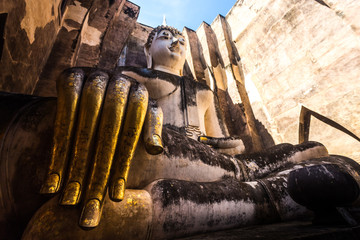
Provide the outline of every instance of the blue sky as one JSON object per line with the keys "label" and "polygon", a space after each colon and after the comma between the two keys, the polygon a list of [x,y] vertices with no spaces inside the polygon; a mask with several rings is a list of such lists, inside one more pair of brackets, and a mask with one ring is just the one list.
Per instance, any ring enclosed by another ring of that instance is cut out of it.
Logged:
{"label": "blue sky", "polygon": [[194,30],[198,28],[203,21],[211,24],[212,22],[218,14],[225,16],[231,8],[236,2],[236,0],[129,0],[132,2],[140,6],[140,14],[138,20],[138,22],[154,27],[161,25],[164,13],[166,16],[167,24],[176,28],[182,31],[183,27],[185,26]]}

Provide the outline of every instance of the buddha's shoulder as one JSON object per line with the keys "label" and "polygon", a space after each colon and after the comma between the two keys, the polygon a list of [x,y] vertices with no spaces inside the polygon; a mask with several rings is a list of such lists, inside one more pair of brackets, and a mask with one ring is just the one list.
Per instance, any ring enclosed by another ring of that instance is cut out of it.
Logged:
{"label": "buddha's shoulder", "polygon": [[161,80],[173,83],[175,85],[180,84],[182,81],[186,89],[190,88],[194,90],[196,90],[213,91],[207,85],[192,78],[193,77],[185,76],[179,76],[164,72],[147,68],[130,66],[117,67],[116,72],[121,73],[130,77],[137,79],[143,79],[147,80],[154,79]]}
{"label": "buddha's shoulder", "polygon": [[180,83],[181,78],[182,77],[171,74],[164,72],[146,68],[130,66],[126,66],[122,67],[119,67],[114,70],[118,73],[120,73],[133,78],[137,80],[138,81],[143,82],[156,79],[156,80],[169,82],[175,85],[181,84]]}

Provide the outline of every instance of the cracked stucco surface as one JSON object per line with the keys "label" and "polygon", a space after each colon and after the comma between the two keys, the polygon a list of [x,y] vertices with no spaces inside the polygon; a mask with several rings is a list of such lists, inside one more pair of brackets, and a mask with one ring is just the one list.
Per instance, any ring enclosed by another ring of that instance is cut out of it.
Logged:
{"label": "cracked stucco surface", "polygon": [[[27,34],[30,44],[32,44],[35,40],[35,34],[36,28],[41,28],[45,27],[48,23],[55,19],[55,14],[53,17],[52,14],[52,9],[54,6],[54,2],[52,1],[43,1],[40,5],[38,0],[25,0],[26,6],[26,12],[24,17],[21,22],[21,28],[25,30]],[[54,14],[58,13],[54,10]]]}

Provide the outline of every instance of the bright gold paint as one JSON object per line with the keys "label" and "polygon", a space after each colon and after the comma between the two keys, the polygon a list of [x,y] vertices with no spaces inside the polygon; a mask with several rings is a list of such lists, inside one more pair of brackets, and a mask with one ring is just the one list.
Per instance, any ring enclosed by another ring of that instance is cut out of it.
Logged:
{"label": "bright gold paint", "polygon": [[96,147],[94,163],[91,173],[89,186],[86,195],[86,199],[97,199],[102,203],[106,190],[107,182],[109,178],[110,172],[119,134],[123,120],[131,84],[128,80],[123,77],[115,77],[109,84],[107,92],[98,132],[98,137],[96,141]]}
{"label": "bright gold paint", "polygon": [[[114,170],[111,178],[109,192],[110,198],[114,201],[121,201],[124,196],[125,187],[131,162],[134,153],[136,148],[137,143],[139,139],[146,114],[147,110],[148,102],[148,93],[144,85],[140,84],[137,84],[132,87],[129,97],[129,100],[123,131],[121,134],[120,139],[117,145],[118,148],[114,160]],[[122,181],[119,179],[123,179],[125,184],[121,184]]]}
{"label": "bright gold paint", "polygon": [[[65,188],[69,191],[74,190],[73,192],[66,192],[60,202],[62,204],[71,204],[69,203],[77,204],[80,198],[91,156],[89,156],[91,145],[95,136],[98,122],[108,80],[107,74],[103,73],[95,72],[88,77],[82,92],[80,107],[74,144],[72,156],[68,170],[69,170],[68,179],[67,183],[78,182],[80,186],[80,190],[73,188]],[[75,203],[72,199],[76,199]]]}
{"label": "bright gold paint", "polygon": [[52,155],[47,178],[40,191],[42,193],[54,193],[58,191],[62,180],[69,152],[69,147],[71,143],[71,138],[74,128],[75,119],[78,108],[81,91],[84,78],[84,72],[80,69],[73,69],[63,73],[59,78],[57,82],[57,93],[58,91],[57,110],[54,131]]}
{"label": "bright gold paint", "polygon": [[86,204],[81,214],[79,225],[86,228],[92,228],[98,226],[99,222],[100,222],[101,210],[101,204],[99,200],[95,199],[90,199]]}
{"label": "bright gold paint", "polygon": [[161,138],[162,134],[163,118],[163,113],[161,107],[159,107],[154,103],[152,101],[149,105],[145,121],[144,128],[144,136],[143,134],[146,149],[149,154],[155,155],[159,154],[163,152],[163,147]]}

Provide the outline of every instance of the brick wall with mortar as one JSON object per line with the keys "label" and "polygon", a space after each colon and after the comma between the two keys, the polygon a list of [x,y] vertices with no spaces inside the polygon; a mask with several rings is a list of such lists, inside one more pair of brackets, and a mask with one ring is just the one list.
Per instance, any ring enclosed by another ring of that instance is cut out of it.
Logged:
{"label": "brick wall with mortar", "polygon": [[[245,0],[238,0],[226,17],[232,31],[233,40],[243,63],[247,84],[254,87],[248,90],[259,94],[250,94],[255,115],[266,127],[271,133],[277,143],[283,142],[298,143],[298,127],[301,104],[335,121],[348,129],[360,137],[360,111],[358,107],[360,103],[360,32],[360,23],[359,19],[360,3],[354,0],[349,1],[331,0],[317,1]],[[345,155],[360,161],[360,143],[341,132],[317,120],[312,120],[310,131],[310,140],[316,140],[325,144],[331,153]]]}

